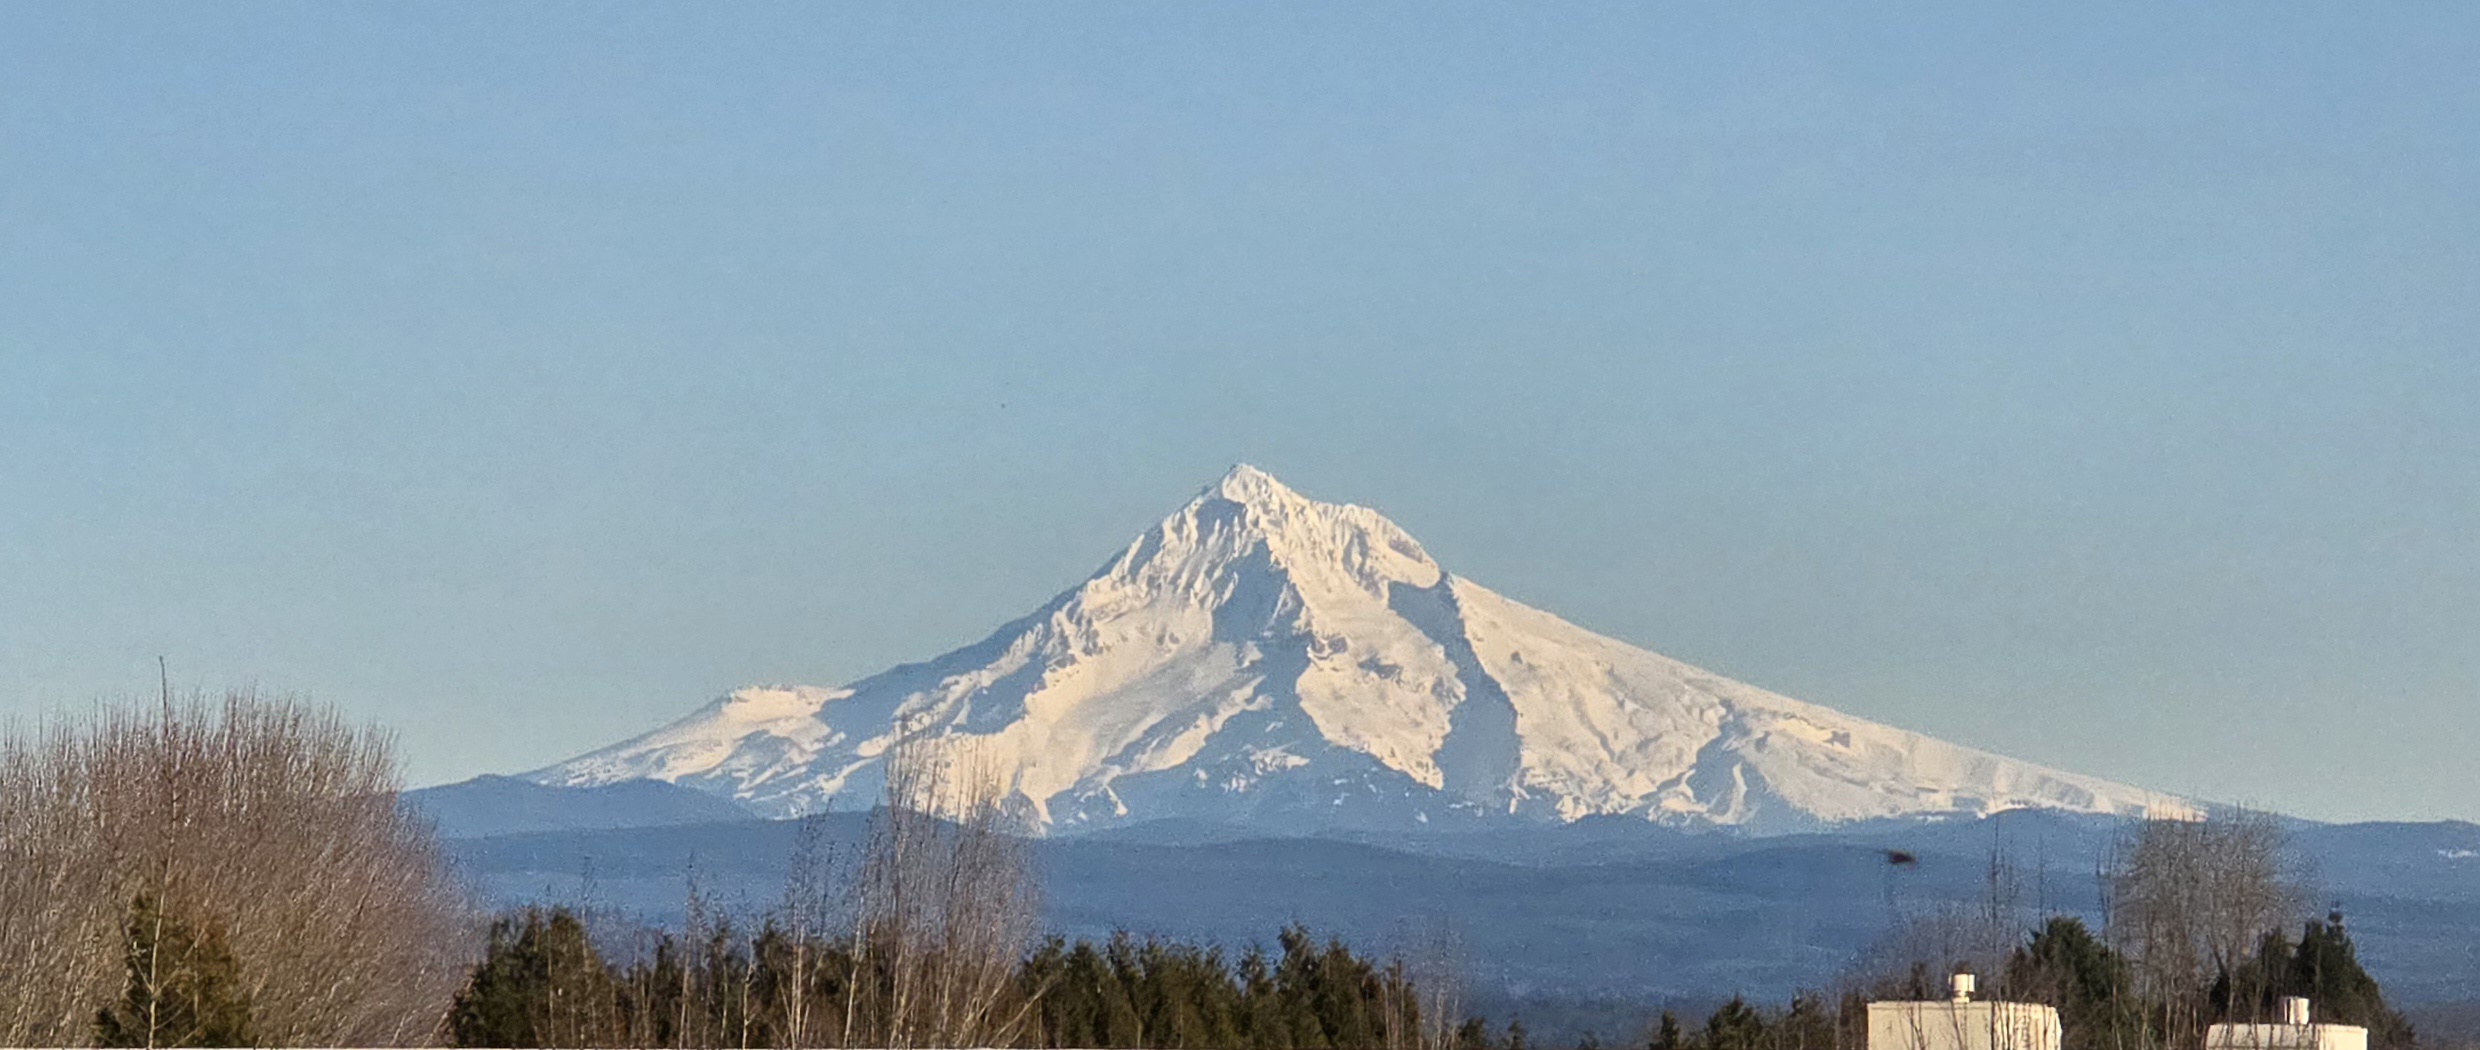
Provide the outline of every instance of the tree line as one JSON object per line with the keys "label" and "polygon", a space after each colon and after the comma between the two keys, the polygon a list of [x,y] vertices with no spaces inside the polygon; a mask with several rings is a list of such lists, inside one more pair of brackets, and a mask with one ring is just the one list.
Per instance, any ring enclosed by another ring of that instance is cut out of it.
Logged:
{"label": "tree line", "polygon": [[[811,832],[795,852],[781,902],[744,926],[691,898],[684,927],[602,939],[573,911],[531,908],[487,919],[449,873],[432,829],[397,806],[400,777],[392,738],[297,699],[242,692],[123,708],[0,734],[0,1046],[464,1046],[1210,1048],[1241,1050],[1533,1050],[1521,1019],[1497,1027],[1462,1011],[1460,954],[1450,944],[1383,959],[1295,926],[1243,951],[1124,934],[1099,941],[1039,937],[1033,869],[1000,804],[999,777],[967,747],[914,734],[884,761],[885,792],[857,858],[835,864]],[[2269,1020],[2283,995],[2314,999],[2321,1020],[2368,1026],[2376,1050],[2405,1050],[2415,1037],[2362,966],[2340,914],[2304,921],[2305,881],[2286,867],[2278,822],[2238,814],[2133,824],[2101,873],[2105,900],[2099,919],[2030,915],[2010,897],[2011,876],[1994,853],[1987,902],[1909,920],[1835,987],[1764,1008],[1736,998],[1689,1020],[1665,1011],[1614,1044],[1658,1050],[1860,1050],[1871,999],[1943,999],[1946,974],[1976,972],[1995,996],[2058,1007],[2069,1050],[2193,1050],[2211,1022]]]}
{"label": "tree line", "polygon": [[450,1028],[453,1045],[480,1047],[801,1047],[967,1045],[1037,1048],[1164,1048],[1168,1050],[1323,1050],[1418,1047],[1419,1019],[1411,986],[1400,965],[1361,956],[1337,939],[1321,941],[1297,925],[1280,931],[1275,952],[1252,948],[1229,961],[1218,948],[1120,934],[1101,942],[1047,938],[1016,964],[995,1002],[986,1038],[953,1043],[895,1030],[868,1004],[888,1001],[892,974],[870,966],[847,942],[818,936],[803,943],[772,918],[744,935],[722,924],[693,941],[664,933],[634,959],[607,960],[581,917],[565,908],[529,908],[495,922],[484,959],[455,1001]]}
{"label": "tree line", "polygon": [[839,865],[806,833],[780,902],[744,931],[692,898],[687,928],[640,937],[609,958],[576,913],[533,907],[487,920],[449,874],[433,830],[398,807],[399,773],[392,737],[300,699],[247,692],[175,700],[169,692],[157,703],[0,733],[0,1046],[289,1046],[1038,1047],[1408,1048],[1420,1045],[1420,997],[1405,968],[1291,927],[1272,952],[1251,949],[1230,960],[1217,948],[1122,936],[1099,943],[1038,938],[1035,890],[1022,839],[1009,833],[992,769],[970,752],[936,742],[897,744],[884,764],[885,794],[856,863]]}
{"label": "tree line", "polygon": [[711,913],[693,887],[684,929],[621,936],[619,958],[606,957],[583,918],[564,909],[526,909],[493,923],[483,957],[453,1004],[449,1034],[459,1046],[1213,1048],[1220,1050],[1419,1050],[1422,1045],[1421,995],[1403,963],[1373,959],[1297,926],[1280,931],[1272,952],[1253,947],[1231,959],[1219,948],[1122,934],[1101,942],[1036,937],[1035,893],[1022,840],[1006,833],[998,777],[972,751],[939,744],[904,744],[885,761],[885,794],[856,864],[835,864],[811,824],[794,852],[782,899],[745,932]]}

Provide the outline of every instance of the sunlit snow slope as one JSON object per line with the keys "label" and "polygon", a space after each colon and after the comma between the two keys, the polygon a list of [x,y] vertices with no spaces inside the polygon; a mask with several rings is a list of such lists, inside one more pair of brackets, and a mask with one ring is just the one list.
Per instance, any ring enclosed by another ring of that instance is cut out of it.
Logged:
{"label": "sunlit snow slope", "polygon": [[1411,536],[1371,509],[1306,500],[1264,472],[1242,465],[1130,545],[1092,578],[976,645],[837,688],[755,687],[738,690],[665,728],[531,774],[538,783],[588,786],[648,777],[725,794],[770,814],[864,808],[880,797],[879,761],[900,734],[998,771],[1016,806],[1040,828],[1059,833],[1121,821],[1184,818],[1292,831],[1621,813],[1661,822],[1787,830],[1873,818],[1985,813],[2027,807],[2106,813],[2188,813],[2187,804],[2166,796],[1995,756],[1782,697],[1592,633],[1443,571]]}

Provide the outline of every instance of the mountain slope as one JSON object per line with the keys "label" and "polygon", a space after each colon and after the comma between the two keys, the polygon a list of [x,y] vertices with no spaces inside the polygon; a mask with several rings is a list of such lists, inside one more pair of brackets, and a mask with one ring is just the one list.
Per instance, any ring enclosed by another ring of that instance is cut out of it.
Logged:
{"label": "mountain slope", "polygon": [[880,791],[880,761],[900,736],[992,770],[1031,823],[1052,832],[1160,818],[1242,822],[1284,831],[1620,814],[1661,822],[1784,830],[1882,817],[1981,814],[2028,807],[2099,813],[2188,812],[2183,802],[2150,792],[1998,757],[1782,697],[1595,634],[1445,572],[1408,534],[1371,509],[1309,501],[1261,471],[1242,465],[1133,542],[1089,580],[977,644],[838,688],[743,688],[664,728],[529,775],[538,783],[580,786],[653,778],[729,796],[764,814],[868,806]]}

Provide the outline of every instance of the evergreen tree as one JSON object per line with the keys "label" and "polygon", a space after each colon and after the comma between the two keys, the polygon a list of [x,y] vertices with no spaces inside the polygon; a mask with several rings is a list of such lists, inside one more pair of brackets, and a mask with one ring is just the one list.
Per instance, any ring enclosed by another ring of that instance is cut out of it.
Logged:
{"label": "evergreen tree", "polygon": [[2323,1021],[2368,1027],[2372,1046],[2395,1048],[2410,1046],[2415,1036],[2409,1024],[2385,1002],[2379,984],[2362,968],[2339,912],[2334,912],[2323,922],[2308,921],[2296,950],[2290,954],[2285,994],[2308,997]]}
{"label": "evergreen tree", "polygon": [[1088,1046],[1091,1027],[1080,1009],[1079,990],[1065,979],[1068,952],[1064,939],[1054,935],[1045,939],[1020,967],[1017,978],[1018,994],[1037,1004],[1036,1045],[1042,1047]]}
{"label": "evergreen tree", "polygon": [[1381,982],[1372,965],[1356,957],[1339,939],[1330,940],[1318,957],[1314,973],[1311,1009],[1318,1019],[1324,1045],[1339,1048],[1366,1048],[1380,1045],[1382,1028],[1379,1006]]}
{"label": "evergreen tree", "polygon": [[2128,961],[2093,934],[2080,918],[2053,917],[2007,960],[2001,978],[2001,989],[2011,998],[2053,1006],[2060,1011],[2066,1050],[2085,1050],[2150,1045],[2148,1015],[2135,996]]}
{"label": "evergreen tree", "polygon": [[2218,968],[2214,984],[2207,995],[2215,1016],[2223,1020],[2242,1023],[2258,1023],[2277,1017],[2277,1000],[2287,994],[2291,979],[2293,946],[2279,930],[2266,932],[2260,939],[2255,954],[2232,965]]}
{"label": "evergreen tree", "polygon": [[1319,1013],[1323,961],[1312,936],[1304,926],[1294,925],[1285,928],[1278,934],[1278,945],[1282,954],[1275,967],[1274,980],[1279,1030],[1275,1041],[1259,1042],[1259,1047],[1269,1050],[1325,1050],[1332,1045],[1326,1038],[1326,1023]]}
{"label": "evergreen tree", "polygon": [[1657,1025],[1648,1041],[1648,1050],[1684,1050],[1683,1034],[1677,1016],[1673,1011],[1666,1009],[1661,1012]]}
{"label": "evergreen tree", "polygon": [[1144,992],[1142,966],[1135,941],[1124,930],[1113,935],[1101,955],[1106,964],[1106,972],[1099,982],[1103,995],[1105,1047],[1124,1048],[1149,1047],[1145,1019],[1137,997]]}
{"label": "evergreen tree", "polygon": [[1704,1050],[1763,1050],[1766,1026],[1762,1015],[1741,997],[1735,996],[1709,1016],[1705,1031]]}
{"label": "evergreen tree", "polygon": [[651,960],[631,967],[620,988],[627,1027],[645,1045],[669,1047],[687,1045],[686,1017],[690,1000],[688,975],[679,946],[669,934],[659,937]]}
{"label": "evergreen tree", "polygon": [[453,1003],[450,1023],[455,1044],[469,1047],[572,1047],[604,1045],[617,1041],[617,996],[611,974],[576,916],[564,908],[545,913],[537,908],[493,923],[485,956]]}
{"label": "evergreen tree", "polygon": [[1833,1050],[1837,1041],[1837,1019],[1824,1000],[1814,993],[1802,992],[1794,995],[1789,1008],[1771,1027],[1769,1045],[1777,1050]]}
{"label": "evergreen tree", "polygon": [[1336,940],[1320,945],[1304,928],[1292,927],[1277,939],[1284,953],[1278,961],[1253,945],[1234,966],[1216,949],[1120,933],[1099,947],[1082,939],[1071,945],[1055,937],[1034,949],[1021,964],[1015,988],[1034,1005],[1039,1023],[1033,1040],[1043,1047],[1153,1048],[1157,1050],[1312,1050],[1329,1047],[1359,1050],[1403,1039],[1418,1030],[1418,1010],[1409,980],[1398,967],[1381,968]]}
{"label": "evergreen tree", "polygon": [[94,1029],[97,1045],[105,1047],[241,1047],[253,1045],[251,1010],[235,961],[217,926],[195,927],[168,914],[156,896],[142,893],[134,900],[124,932],[125,993],[98,1013]]}

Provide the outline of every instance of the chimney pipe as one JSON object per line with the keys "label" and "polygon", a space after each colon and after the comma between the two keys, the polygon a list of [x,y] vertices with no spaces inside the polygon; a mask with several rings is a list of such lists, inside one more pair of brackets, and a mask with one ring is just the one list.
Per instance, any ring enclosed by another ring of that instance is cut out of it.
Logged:
{"label": "chimney pipe", "polygon": [[1976,976],[1970,973],[1958,973],[1951,976],[1952,1002],[1960,1004],[1970,1002],[1976,989]]}

